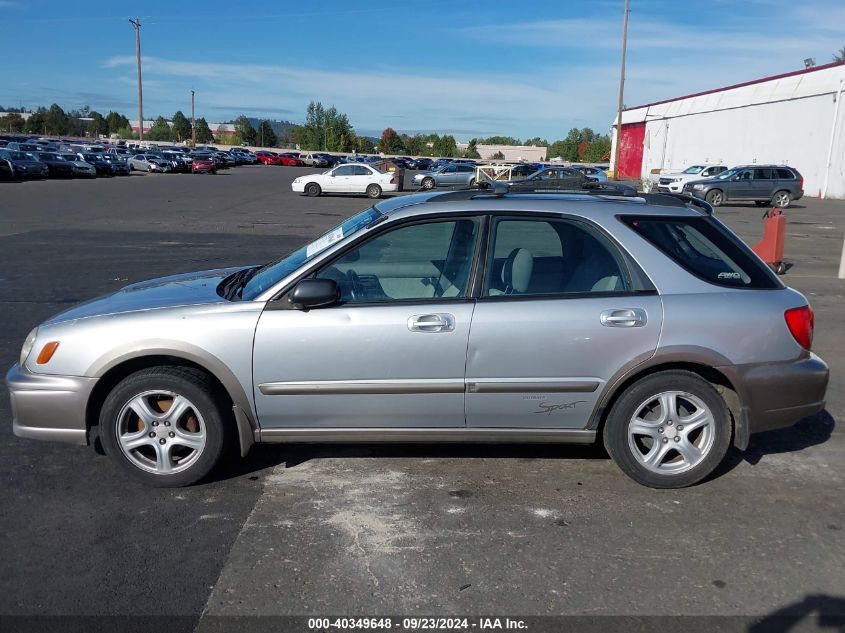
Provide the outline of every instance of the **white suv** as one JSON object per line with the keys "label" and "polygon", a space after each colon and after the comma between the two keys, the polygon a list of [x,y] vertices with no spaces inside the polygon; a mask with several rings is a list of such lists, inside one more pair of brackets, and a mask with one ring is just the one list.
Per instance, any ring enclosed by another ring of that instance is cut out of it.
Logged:
{"label": "white suv", "polygon": [[728,166],[715,164],[700,164],[691,166],[683,171],[679,172],[662,172],[656,175],[652,175],[651,189],[661,192],[682,193],[685,182],[714,177],[726,170]]}

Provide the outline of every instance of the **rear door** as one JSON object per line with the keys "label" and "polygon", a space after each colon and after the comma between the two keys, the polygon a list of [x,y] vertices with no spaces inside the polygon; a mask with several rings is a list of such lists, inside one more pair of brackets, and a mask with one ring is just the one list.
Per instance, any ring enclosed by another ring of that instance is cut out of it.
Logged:
{"label": "rear door", "polygon": [[777,184],[777,170],[766,167],[754,169],[753,190],[754,200],[771,200],[774,194]]}
{"label": "rear door", "polygon": [[376,180],[376,175],[370,168],[362,165],[352,166],[353,173],[350,179],[350,190],[357,193],[361,193],[365,192],[368,185]]}
{"label": "rear door", "polygon": [[523,216],[495,218],[491,225],[485,279],[473,318],[467,354],[467,384],[466,407],[468,427],[584,428],[606,383],[626,364],[650,357],[656,349],[662,321],[662,304],[656,293],[635,292],[633,278],[617,246],[594,226],[580,220]]}

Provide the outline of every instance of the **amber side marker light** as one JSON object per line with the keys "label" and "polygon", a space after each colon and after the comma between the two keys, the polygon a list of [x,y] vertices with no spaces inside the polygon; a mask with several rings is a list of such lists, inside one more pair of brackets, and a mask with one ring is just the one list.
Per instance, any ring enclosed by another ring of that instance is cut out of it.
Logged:
{"label": "amber side marker light", "polygon": [[52,341],[44,345],[39,354],[36,360],[36,364],[40,365],[47,364],[51,359],[59,346],[59,341]]}

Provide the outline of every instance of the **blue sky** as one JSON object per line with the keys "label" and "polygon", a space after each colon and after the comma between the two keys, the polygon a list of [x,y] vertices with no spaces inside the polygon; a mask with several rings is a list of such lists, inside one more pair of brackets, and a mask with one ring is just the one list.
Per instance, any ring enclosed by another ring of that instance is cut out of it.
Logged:
{"label": "blue sky", "polygon": [[[132,4],[112,1],[0,0],[0,105],[33,107],[57,102],[68,110],[87,104],[99,111],[117,110],[134,119],[137,115],[133,29],[127,19],[136,15],[142,19],[145,118],[190,110],[190,89],[197,90],[197,114],[212,122],[234,118],[237,114],[302,121],[309,100],[319,100],[347,113],[358,132],[376,134],[389,125],[401,132],[433,131],[453,134],[460,140],[495,134],[561,139],[571,127],[589,126],[605,133],[613,120],[618,90],[622,0],[546,0],[528,3],[492,0],[391,0],[288,2],[263,0],[183,2],[148,0]],[[630,106],[798,69],[807,56],[825,64],[845,43],[845,2],[841,0],[705,0],[631,0],[626,104]]]}

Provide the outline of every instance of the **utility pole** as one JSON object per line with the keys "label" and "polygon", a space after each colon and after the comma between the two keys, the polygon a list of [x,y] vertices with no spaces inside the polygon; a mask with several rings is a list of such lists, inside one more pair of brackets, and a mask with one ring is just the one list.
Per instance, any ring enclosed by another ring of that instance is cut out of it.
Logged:
{"label": "utility pole", "polygon": [[191,119],[192,135],[192,146],[196,148],[196,138],[195,115],[195,91],[191,89],[192,101],[192,115]]}
{"label": "utility pole", "polygon": [[140,32],[141,23],[139,18],[128,19],[135,29],[136,35],[136,51],[137,71],[138,93],[139,136],[139,141],[143,141],[144,130],[142,86],[141,63]]}
{"label": "utility pole", "polygon": [[629,9],[629,0],[625,0],[622,41],[621,68],[618,103],[616,131],[616,141],[614,161],[614,176],[616,180],[620,180],[620,172],[619,165],[621,142],[622,120],[622,115],[624,104],[624,93],[625,71],[627,40],[628,21]]}

